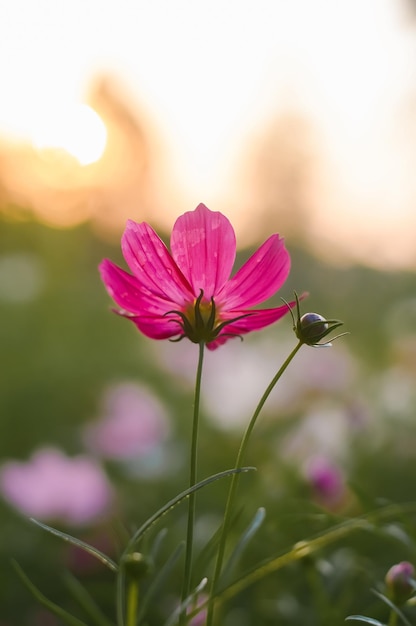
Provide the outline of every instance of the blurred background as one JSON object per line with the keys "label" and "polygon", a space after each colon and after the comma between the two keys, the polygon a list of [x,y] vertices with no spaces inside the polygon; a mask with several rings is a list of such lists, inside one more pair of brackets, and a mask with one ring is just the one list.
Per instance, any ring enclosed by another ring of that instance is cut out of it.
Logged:
{"label": "blurred background", "polygon": [[[189,343],[151,342],[110,311],[111,304],[96,269],[103,256],[124,265],[119,245],[126,218],[149,222],[167,240],[176,216],[202,203],[227,215],[236,229],[240,263],[272,232],[283,234],[292,257],[291,277],[272,304],[291,298],[294,290],[311,292],[305,309],[343,320],[350,334],[328,350],[303,349],[270,399],[251,447],[248,463],[261,466],[257,476],[247,478],[241,499],[245,524],[261,504],[269,510],[264,538],[247,553],[245,566],[328,527],[340,518],[363,513],[383,503],[411,501],[415,494],[416,318],[416,3],[411,0],[256,0],[230,1],[60,0],[4,0],[0,5],[0,336],[1,371],[0,380],[0,625],[58,624],[38,607],[11,571],[10,559],[15,557],[44,592],[65,606],[76,605],[73,579],[65,578],[64,565],[90,586],[108,617],[113,618],[113,599],[107,590],[112,580],[101,567],[25,522],[30,514],[93,543],[116,558],[126,534],[185,486],[196,347]],[[236,601],[224,618],[225,626],[251,624],[250,606],[265,624],[337,624],[348,614],[378,610],[370,590],[396,560],[415,558],[413,519],[377,526],[377,538],[356,537],[311,561],[298,563]],[[295,343],[289,317],[270,329],[207,355],[203,396],[204,423],[201,438],[201,476],[232,467],[240,436],[264,388]],[[201,496],[199,538],[201,546],[219,524],[225,487],[217,484]],[[183,536],[185,511],[181,509],[172,517],[166,555]],[[176,600],[174,579],[171,590],[149,618],[149,624],[161,624]]]}

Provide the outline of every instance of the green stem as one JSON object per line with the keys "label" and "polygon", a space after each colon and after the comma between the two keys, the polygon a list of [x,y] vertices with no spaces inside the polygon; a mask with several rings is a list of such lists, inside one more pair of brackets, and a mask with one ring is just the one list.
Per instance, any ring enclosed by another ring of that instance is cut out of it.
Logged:
{"label": "green stem", "polygon": [[137,580],[133,580],[128,583],[127,598],[127,617],[126,626],[136,626],[137,622],[138,603],[139,597],[139,584]]}
{"label": "green stem", "polygon": [[[242,438],[235,465],[236,469],[241,468],[250,437],[259,415],[263,407],[271,392],[303,344],[303,341],[299,341],[282,365],[264,392],[257,406]],[[236,474],[232,476],[225,509],[215,568],[212,583],[212,595],[214,594],[221,574],[227,537],[229,530],[232,512],[234,504],[240,476]],[[214,599],[208,604],[208,609],[206,626],[212,626],[214,615]]]}
{"label": "green stem", "polygon": [[397,626],[397,622],[398,618],[397,614],[395,611],[391,610],[388,623],[388,626]]}
{"label": "green stem", "polygon": [[[199,343],[199,356],[196,376],[194,402],[193,420],[190,463],[189,487],[193,487],[197,481],[197,455],[198,433],[199,418],[200,398],[202,372],[204,352],[204,342]],[[188,515],[186,545],[185,560],[184,577],[182,593],[182,603],[188,597],[191,587],[191,579],[192,561],[194,528],[196,501],[196,493],[194,492],[189,495],[188,508]],[[179,625],[186,624],[186,611],[183,611],[180,617]]]}

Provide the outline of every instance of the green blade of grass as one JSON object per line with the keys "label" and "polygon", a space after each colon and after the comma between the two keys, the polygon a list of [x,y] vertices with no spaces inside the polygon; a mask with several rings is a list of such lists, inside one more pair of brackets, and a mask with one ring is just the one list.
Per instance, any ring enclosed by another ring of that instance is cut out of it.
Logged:
{"label": "green blade of grass", "polygon": [[16,561],[12,560],[12,564],[17,574],[24,585],[32,594],[38,602],[52,613],[58,617],[68,626],[88,626],[87,624],[69,613],[61,607],[50,600],[33,584]]}
{"label": "green blade of grass", "polygon": [[117,572],[118,568],[117,564],[112,559],[96,548],[68,534],[53,528],[39,521],[34,518],[30,518],[30,521],[46,531],[75,546],[95,557],[102,563],[114,572]]}
{"label": "green blade of grass", "polygon": [[134,533],[124,552],[124,555],[130,552],[134,546],[153,525],[162,517],[190,495],[191,494],[216,481],[234,474],[242,473],[255,470],[257,468],[251,467],[244,467],[240,468],[235,468],[212,475],[189,488],[185,490],[169,501],[153,515]]}
{"label": "green blade of grass", "polygon": [[227,562],[222,573],[221,580],[223,582],[229,578],[232,572],[241,556],[247,545],[264,521],[266,512],[264,507],[260,507],[257,511],[249,525],[243,533]]}
{"label": "green blade of grass", "polygon": [[351,620],[357,621],[361,621],[371,625],[372,626],[386,626],[386,624],[372,618],[360,615],[351,615],[346,618],[345,621],[353,621]]}
{"label": "green blade of grass", "polygon": [[107,618],[88,591],[70,572],[65,572],[64,581],[70,592],[85,612],[93,621],[96,626],[114,626],[114,623],[107,619]]}
{"label": "green blade of grass", "polygon": [[151,601],[162,587],[168,576],[173,569],[183,551],[185,545],[184,543],[180,543],[172,554],[159,570],[155,578],[147,590],[141,601],[141,602],[138,614],[138,623],[141,623],[141,620],[145,614],[148,607]]}

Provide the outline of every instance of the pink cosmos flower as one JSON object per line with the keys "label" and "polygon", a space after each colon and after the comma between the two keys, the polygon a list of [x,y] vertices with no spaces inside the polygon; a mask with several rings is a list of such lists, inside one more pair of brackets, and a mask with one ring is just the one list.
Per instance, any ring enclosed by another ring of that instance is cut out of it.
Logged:
{"label": "pink cosmos flower", "polygon": [[53,448],[44,448],[36,451],[28,462],[7,461],[0,469],[0,491],[5,499],[24,514],[43,520],[53,520],[58,519],[74,525],[88,524],[108,512],[113,499],[113,493],[103,470],[93,459],[81,455],[71,458],[64,455],[60,450]]}
{"label": "pink cosmos flower", "polygon": [[333,463],[328,459],[324,457],[317,457],[310,460],[307,466],[306,471],[307,477],[316,498],[320,504],[329,508],[333,508],[340,504],[344,498],[346,493],[346,489],[344,477],[339,467]]}
{"label": "pink cosmos flower", "polygon": [[122,250],[132,275],[106,259],[100,265],[101,276],[109,294],[120,307],[119,314],[132,320],[139,330],[148,337],[158,339],[187,337],[195,343],[204,343],[212,350],[223,344],[230,338],[258,330],[275,322],[288,312],[288,306],[258,310],[251,308],[270,298],[285,283],[290,267],[290,258],[282,240],[277,233],[270,236],[232,278],[230,277],[236,254],[236,240],[233,228],[225,216],[200,204],[196,209],[179,217],[173,227],[170,244],[171,253],[153,229],[145,222],[139,223],[129,220],[122,238]]}

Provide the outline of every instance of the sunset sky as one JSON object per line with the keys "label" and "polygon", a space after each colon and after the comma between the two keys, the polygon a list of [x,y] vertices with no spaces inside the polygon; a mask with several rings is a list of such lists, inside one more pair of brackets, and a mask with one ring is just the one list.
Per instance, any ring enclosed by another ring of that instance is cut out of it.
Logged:
{"label": "sunset sky", "polygon": [[[99,73],[118,76],[135,102],[145,109],[159,130],[171,162],[173,174],[191,205],[203,201],[213,208],[227,209],[231,218],[238,221],[239,211],[246,201],[244,188],[238,188],[236,174],[242,154],[278,115],[292,109],[309,122],[319,143],[319,172],[311,205],[314,215],[312,228],[318,247],[344,250],[347,255],[375,264],[415,266],[416,260],[416,181],[413,170],[416,157],[416,31],[404,0],[266,0],[210,0],[116,0],[4,0],[0,5],[1,38],[0,43],[0,135],[8,139],[21,138],[39,146],[56,140],[80,159],[96,158],[105,142],[105,133],[89,113],[81,116],[79,106],[86,99],[91,82]],[[66,114],[69,136],[58,131]],[[401,241],[394,249],[386,240]]]}

